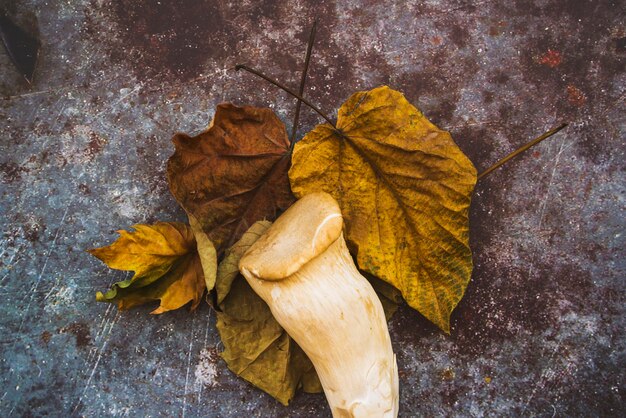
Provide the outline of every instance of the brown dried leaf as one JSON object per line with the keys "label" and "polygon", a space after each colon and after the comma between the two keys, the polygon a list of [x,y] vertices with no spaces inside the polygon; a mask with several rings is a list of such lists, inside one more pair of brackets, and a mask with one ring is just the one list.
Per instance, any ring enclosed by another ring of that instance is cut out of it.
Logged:
{"label": "brown dried leaf", "polygon": [[286,209],[293,201],[287,174],[290,164],[289,141],[283,124],[272,110],[247,106],[241,107],[230,104],[219,104],[215,116],[208,130],[194,137],[181,133],[174,136],[173,140],[176,150],[168,162],[167,174],[171,192],[185,210],[196,218],[221,255],[226,248],[233,245],[254,222],[265,219],[274,219],[280,210]]}

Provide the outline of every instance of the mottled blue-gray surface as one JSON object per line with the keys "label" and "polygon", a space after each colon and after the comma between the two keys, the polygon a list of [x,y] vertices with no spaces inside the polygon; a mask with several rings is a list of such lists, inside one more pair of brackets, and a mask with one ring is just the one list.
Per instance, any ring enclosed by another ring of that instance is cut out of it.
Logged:
{"label": "mottled blue-gray surface", "polygon": [[[2,217],[0,244],[0,416],[106,416],[315,417],[329,415],[324,396],[299,394],[288,409],[231,374],[218,356],[221,348],[209,306],[150,317],[150,306],[120,313],[114,306],[95,303],[94,294],[126,276],[109,270],[83,250],[112,242],[115,230],[143,222],[185,219],[168,190],[164,174],[165,161],[173,150],[170,139],[175,130],[196,133],[206,127],[219,101],[271,106],[290,128],[295,102],[271,86],[231,69],[238,62],[248,62],[292,86],[297,86],[312,18],[320,19],[307,96],[330,114],[354,91],[387,84],[404,92],[433,122],[448,130],[480,171],[541,132],[567,120],[569,128],[480,182],[477,187],[471,216],[475,271],[466,295],[453,316],[452,336],[443,335],[412,311],[403,307],[390,324],[400,370],[401,416],[525,416],[529,417],[624,416],[626,359],[624,193],[626,19],[623,2],[574,0],[462,1],[419,0],[394,2],[301,0],[246,2],[183,0],[127,0],[7,1],[3,4],[18,23],[41,36],[42,49],[33,86],[26,85],[3,51],[0,55],[0,201]],[[304,110],[300,135],[320,121],[313,112]]]}

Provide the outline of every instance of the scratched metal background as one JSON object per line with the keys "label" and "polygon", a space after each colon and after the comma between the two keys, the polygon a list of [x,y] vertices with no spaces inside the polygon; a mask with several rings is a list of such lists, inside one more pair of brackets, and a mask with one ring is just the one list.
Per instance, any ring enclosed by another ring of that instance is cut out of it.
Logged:
{"label": "scratched metal background", "polygon": [[[274,1],[125,0],[7,1],[3,4],[20,24],[39,34],[43,46],[33,86],[27,86],[2,52],[0,56],[0,201],[2,217],[0,244],[0,416],[104,416],[317,417],[329,414],[323,395],[298,395],[288,409],[231,374],[217,355],[220,350],[214,316],[206,305],[191,315],[186,310],[149,317],[149,306],[120,314],[113,306],[95,303],[93,293],[126,276],[106,268],[83,250],[113,241],[114,230],[142,222],[185,219],[168,191],[163,166],[173,149],[169,139],[175,131],[196,133],[206,127],[219,101],[271,106],[290,128],[295,101],[256,78],[231,70],[236,62],[248,62],[292,86],[298,84],[310,24],[315,16],[321,20],[306,95],[330,114],[354,91],[386,84],[400,90],[436,124],[448,130],[480,170],[545,130],[567,120],[569,128],[478,184],[470,217],[476,268],[466,296],[454,314],[452,336],[445,336],[405,307],[391,321],[391,334],[398,357],[401,385],[401,416],[535,416],[540,417],[623,416],[626,392],[624,183],[626,19],[624,1],[577,0],[455,1],[420,0],[391,2],[302,0]],[[300,135],[320,121],[305,109]]]}

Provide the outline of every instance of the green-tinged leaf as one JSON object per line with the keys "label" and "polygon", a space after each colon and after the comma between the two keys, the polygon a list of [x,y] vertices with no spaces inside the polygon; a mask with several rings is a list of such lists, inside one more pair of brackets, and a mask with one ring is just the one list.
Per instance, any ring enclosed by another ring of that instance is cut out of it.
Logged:
{"label": "green-tinged leaf", "polygon": [[111,245],[99,248],[88,250],[88,252],[98,258],[113,269],[129,271],[136,272],[130,279],[116,284],[117,287],[124,288],[133,284],[135,288],[148,285],[168,272],[180,257],[195,251],[195,240],[191,230],[186,224],[175,222],[158,222],[153,225],[138,224],[133,226],[135,231],[130,231],[119,230],[120,237]]}
{"label": "green-tinged leaf", "polygon": [[249,247],[270,227],[272,223],[268,221],[258,221],[244,233],[239,241],[230,248],[226,250],[224,259],[220,263],[217,270],[217,282],[216,289],[218,305],[221,304],[230,291],[232,283],[239,274],[238,264],[240,259]]}
{"label": "green-tinged leaf", "polygon": [[476,179],[476,170],[470,161],[456,145],[448,132],[440,130],[398,92],[384,86],[370,91],[353,94],[339,110],[336,129],[327,124],[319,125],[295,145],[289,175],[294,194],[298,197],[317,191],[326,191],[338,200],[345,221],[346,239],[360,269],[368,272],[398,288],[407,302],[443,330],[448,333],[450,314],[462,297],[471,276],[472,260],[469,244],[469,206]]}
{"label": "green-tinged leaf", "polygon": [[192,309],[196,308],[201,300],[205,287],[201,265],[197,254],[190,254],[182,257],[168,273],[149,285],[141,287],[130,286],[125,288],[118,287],[114,284],[111,290],[104,294],[97,292],[96,301],[117,303],[119,310],[126,310],[139,305],[159,300],[161,302],[158,308],[150,313],[158,314],[179,308],[192,301]]}
{"label": "green-tinged leaf", "polygon": [[221,312],[217,312],[217,327],[225,349],[222,355],[230,370],[269,394],[285,405],[292,399],[298,387],[310,392],[321,392],[321,385],[311,362],[301,349],[275,320],[268,306],[251,288],[245,279],[238,272],[238,262],[242,255],[271,224],[270,222],[256,222],[226,254],[225,260],[219,265],[216,287]]}
{"label": "green-tinged leaf", "polygon": [[192,310],[198,306],[205,288],[205,273],[215,275],[217,262],[214,249],[210,252],[211,243],[204,238],[203,244],[208,250],[202,257],[202,262],[196,248],[196,242],[191,227],[181,223],[159,222],[153,225],[134,225],[135,232],[119,231],[120,237],[110,246],[89,250],[89,252],[100,259],[111,268],[135,272],[132,278],[112,285],[111,289],[105,293],[97,292],[96,297],[98,301],[117,303],[119,309],[123,310],[152,301],[160,301],[160,306],[151,313],[157,314],[179,308],[192,301]]}

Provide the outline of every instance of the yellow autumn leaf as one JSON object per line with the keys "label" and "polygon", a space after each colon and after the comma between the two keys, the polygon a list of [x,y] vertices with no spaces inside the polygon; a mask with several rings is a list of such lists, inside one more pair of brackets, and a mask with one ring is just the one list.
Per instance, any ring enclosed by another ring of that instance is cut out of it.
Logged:
{"label": "yellow autumn leaf", "polygon": [[468,214],[471,197],[476,181],[476,170],[470,161],[455,144],[448,132],[440,130],[398,92],[384,86],[365,92],[357,92],[339,108],[336,129],[327,124],[319,125],[296,144],[289,173],[292,190],[297,197],[316,191],[327,191],[339,202],[345,221],[346,235],[351,251],[356,255],[359,268],[399,288],[407,303],[448,333],[450,314],[462,297],[471,276],[472,260],[469,244],[469,227]]}
{"label": "yellow autumn leaf", "polygon": [[202,258],[198,253],[195,235],[203,234],[182,223],[159,222],[153,225],[138,224],[133,226],[134,231],[117,231],[121,235],[112,245],[87,251],[97,257],[111,268],[135,272],[130,279],[113,284],[110,290],[105,293],[97,292],[96,299],[100,301],[117,303],[119,309],[123,310],[149,302],[159,300],[161,305],[151,313],[157,314],[179,308],[192,301],[192,309],[197,308],[205,289],[205,276],[213,276],[206,282],[215,281],[217,260],[215,250],[206,236],[198,236],[204,250]]}

